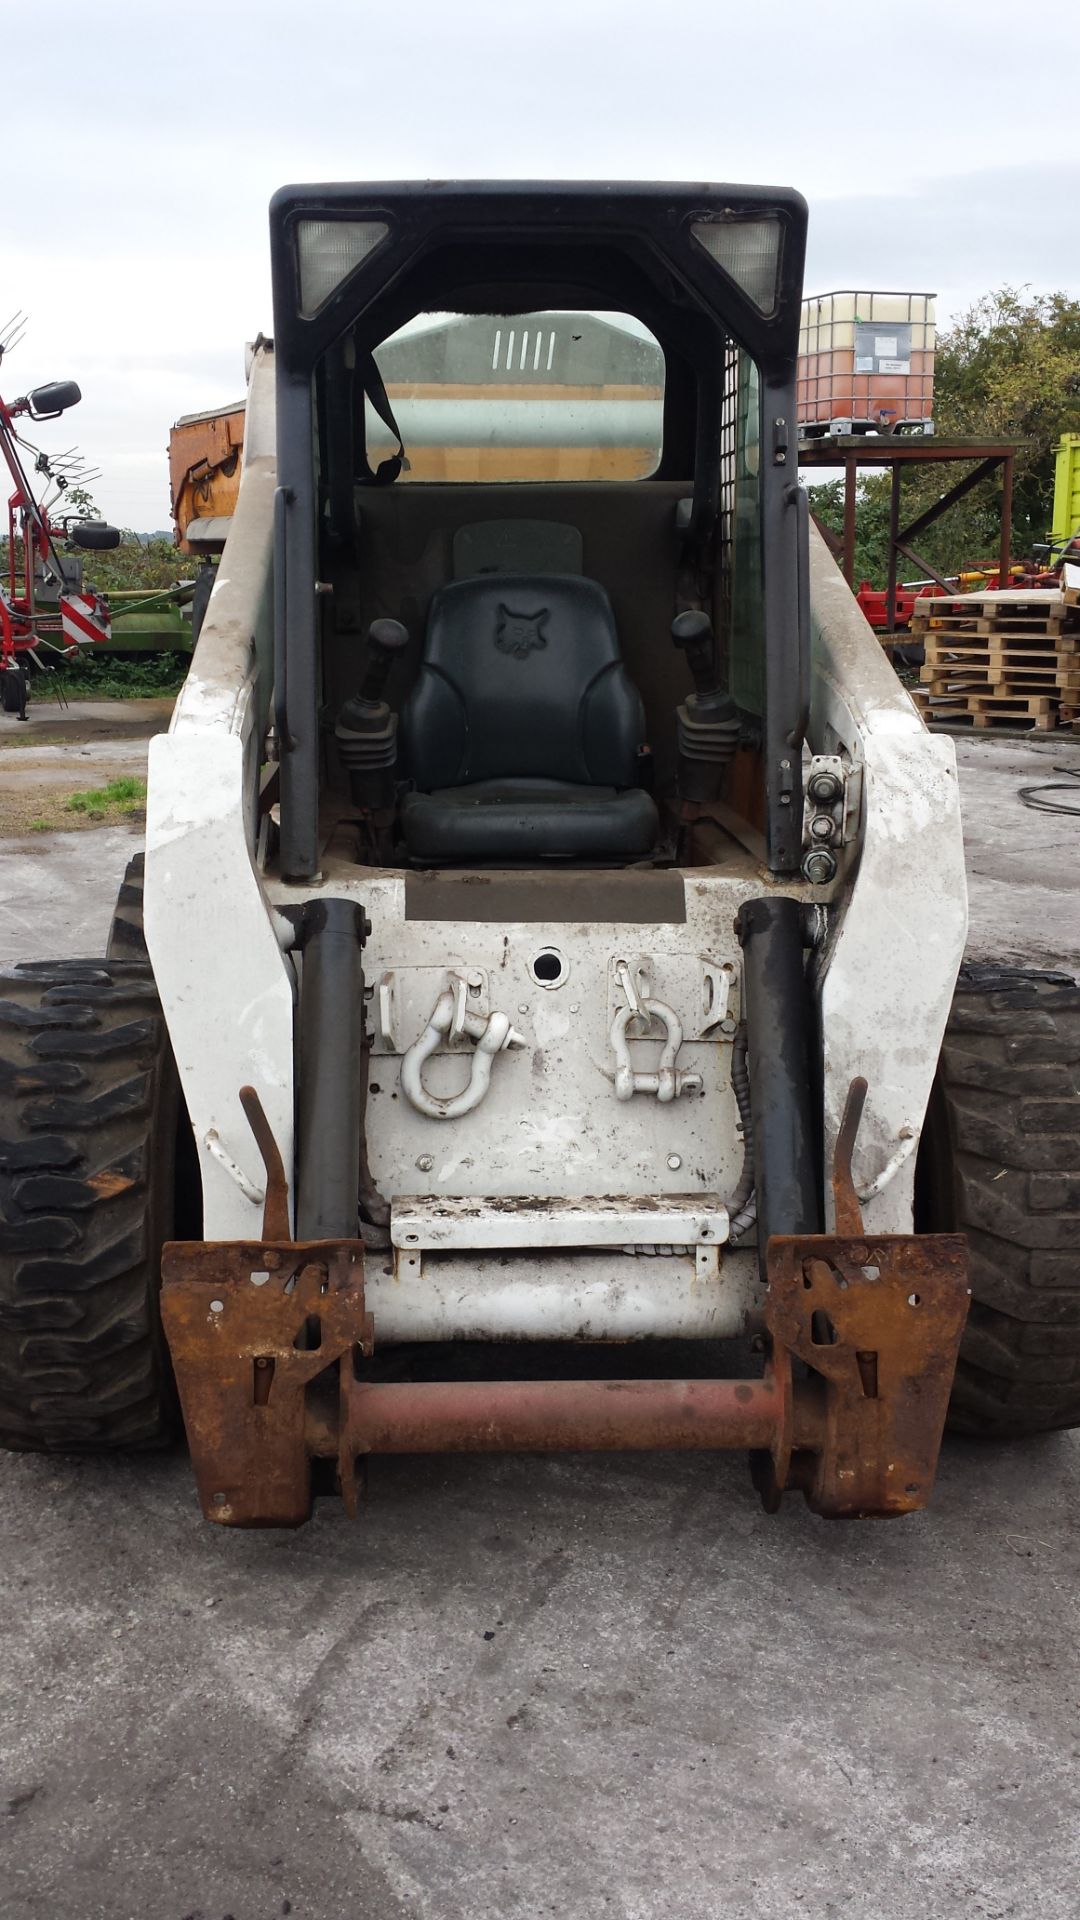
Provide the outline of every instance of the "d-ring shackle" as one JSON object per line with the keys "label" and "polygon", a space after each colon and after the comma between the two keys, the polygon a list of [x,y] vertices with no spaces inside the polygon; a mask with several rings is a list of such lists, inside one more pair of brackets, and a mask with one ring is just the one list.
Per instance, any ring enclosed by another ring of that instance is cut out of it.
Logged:
{"label": "d-ring shackle", "polygon": [[[523,1047],[526,1043],[511,1025],[508,1015],[495,1011],[487,1017],[467,1012],[454,1019],[458,1012],[454,989],[449,987],[439,996],[427,1026],[403,1057],[400,1076],[402,1091],[418,1111],[433,1119],[455,1119],[471,1111],[480,1104],[488,1090],[495,1054],[510,1047]],[[459,1094],[444,1098],[433,1095],[424,1085],[422,1076],[425,1063],[456,1026],[476,1042],[468,1084]]]}
{"label": "d-ring shackle", "polygon": [[[638,998],[636,1006],[629,1004],[618,1010],[612,1022],[609,1038],[616,1057],[615,1092],[620,1101],[629,1101],[636,1092],[652,1093],[662,1103],[671,1102],[681,1094],[699,1091],[703,1082],[700,1073],[679,1071],[675,1065],[683,1040],[683,1029],[675,1011],[665,1003],[651,998]],[[634,1072],[626,1032],[631,1021],[640,1013],[660,1021],[666,1030],[657,1072]]]}

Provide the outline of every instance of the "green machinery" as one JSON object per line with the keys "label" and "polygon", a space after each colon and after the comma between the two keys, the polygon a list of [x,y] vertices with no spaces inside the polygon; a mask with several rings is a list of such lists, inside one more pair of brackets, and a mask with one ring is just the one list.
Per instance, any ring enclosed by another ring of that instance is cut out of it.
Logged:
{"label": "green machinery", "polygon": [[148,592],[130,589],[110,591],[107,595],[111,614],[111,638],[100,647],[105,652],[123,653],[172,651],[190,653],[193,644],[192,603],[195,592],[195,582],[187,581],[171,588]]}
{"label": "green machinery", "polygon": [[1057,449],[1051,539],[1054,549],[1065,545],[1080,532],[1080,433],[1068,432],[1062,435]]}

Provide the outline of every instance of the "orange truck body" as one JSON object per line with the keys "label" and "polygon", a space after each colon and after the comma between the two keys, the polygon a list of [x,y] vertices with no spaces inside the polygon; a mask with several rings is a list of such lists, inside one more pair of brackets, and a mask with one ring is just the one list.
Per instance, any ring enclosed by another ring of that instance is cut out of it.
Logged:
{"label": "orange truck body", "polygon": [[246,406],[242,403],[182,416],[171,429],[169,443],[170,491],[176,541],[181,551],[188,553],[220,551],[228,527],[223,525],[234,513],[240,482]]}

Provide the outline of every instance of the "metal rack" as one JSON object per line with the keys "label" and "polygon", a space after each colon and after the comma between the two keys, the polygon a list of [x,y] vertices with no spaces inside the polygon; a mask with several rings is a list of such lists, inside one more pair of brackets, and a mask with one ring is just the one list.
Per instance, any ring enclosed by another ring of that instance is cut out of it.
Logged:
{"label": "metal rack", "polygon": [[[854,435],[817,437],[800,441],[798,451],[800,466],[844,469],[844,531],[841,541],[828,535],[849,586],[853,587],[856,528],[856,482],[859,467],[890,468],[891,478],[887,598],[887,632],[894,633],[898,560],[900,555],[948,594],[953,589],[915,549],[914,542],[948,510],[999,468],[1002,473],[1002,504],[998,567],[998,581],[1007,581],[1010,562],[1013,480],[1016,444],[972,438],[938,439],[923,435]],[[976,463],[937,500],[906,525],[901,522],[902,473],[905,466],[956,463]]]}

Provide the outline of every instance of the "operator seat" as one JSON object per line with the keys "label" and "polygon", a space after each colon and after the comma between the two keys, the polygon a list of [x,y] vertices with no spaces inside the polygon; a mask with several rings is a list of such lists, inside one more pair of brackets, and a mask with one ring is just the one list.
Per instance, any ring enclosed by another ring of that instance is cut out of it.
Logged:
{"label": "operator seat", "polygon": [[439,590],[431,604],[421,670],[402,711],[405,763],[416,789],[405,796],[402,823],[409,859],[418,864],[526,863],[559,860],[612,863],[650,853],[659,830],[655,803],[638,784],[645,741],[644,704],[623,666],[610,601],[600,584],[580,576],[499,574],[458,581]]}

